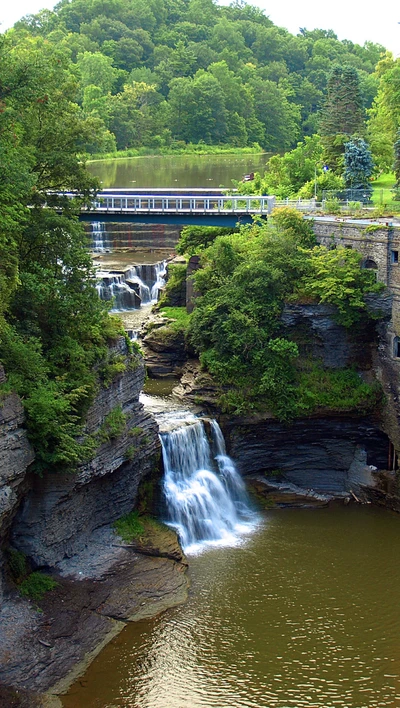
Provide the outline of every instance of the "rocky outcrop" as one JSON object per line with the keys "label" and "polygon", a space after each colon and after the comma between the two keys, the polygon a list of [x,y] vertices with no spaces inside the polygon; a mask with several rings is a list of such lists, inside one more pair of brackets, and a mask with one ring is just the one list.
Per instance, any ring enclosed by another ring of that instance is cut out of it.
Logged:
{"label": "rocky outcrop", "polygon": [[235,461],[242,476],[260,474],[275,483],[295,485],[304,490],[312,490],[317,493],[338,496],[375,485],[374,470],[386,468],[388,445],[388,438],[379,428],[377,422],[370,419],[345,416],[326,416],[297,420],[289,425],[272,420],[257,420],[221,421],[227,443],[228,451]]}
{"label": "rocky outcrop", "polygon": [[[0,608],[0,682],[18,688],[41,692],[57,685],[53,692],[62,691],[88,664],[100,649],[129,621],[153,615],[184,600],[187,592],[186,565],[175,535],[168,529],[151,533],[151,521],[142,544],[125,544],[117,535],[113,525],[117,519],[131,511],[137,500],[143,479],[148,484],[159,478],[160,446],[156,422],[138,400],[144,381],[144,367],[141,354],[130,354],[122,337],[111,354],[125,359],[125,369],[107,387],[103,387],[88,412],[85,433],[95,444],[95,452],[92,459],[79,467],[75,473],[56,473],[44,476],[28,475],[23,483],[25,492],[13,521],[10,534],[13,547],[26,555],[30,566],[50,574],[58,585],[41,600],[30,601],[19,597],[11,584]],[[14,449],[25,463],[32,460],[32,454],[17,426],[22,411],[14,400],[18,415],[14,418],[8,414],[9,429],[4,425],[5,450]],[[9,483],[24,477],[24,471],[10,462]]]}
{"label": "rocky outcrop", "polygon": [[[3,395],[0,392],[0,531],[1,547],[6,542],[10,525],[19,505],[23,491],[27,467],[34,461],[34,452],[28,441],[26,431],[23,427],[24,419],[23,407],[19,398],[15,393],[11,393]],[[2,551],[0,546],[0,604],[2,599],[2,568],[3,562]],[[0,384],[6,382],[4,370],[0,365]]]}
{"label": "rocky outcrop", "polygon": [[164,378],[178,376],[182,373],[183,366],[187,360],[188,356],[184,333],[169,326],[167,319],[161,317],[150,320],[150,325],[144,333],[144,337],[142,341],[142,345],[148,373],[151,378]]}
{"label": "rocky outcrop", "polygon": [[371,344],[375,336],[374,325],[364,325],[349,330],[335,321],[336,310],[334,306],[317,304],[286,304],[281,317],[287,335],[298,344],[301,355],[311,357],[315,360],[319,361],[327,368],[342,368],[356,364],[361,368],[369,367],[371,363]]}
{"label": "rocky outcrop", "polygon": [[[126,371],[107,387],[101,389],[87,416],[86,433],[98,438],[98,446],[92,460],[79,468],[75,474],[65,473],[46,475],[42,478],[32,474],[30,481],[30,489],[19,509],[12,531],[13,545],[32,559],[35,565],[55,567],[62,560],[82,551],[87,545],[94,530],[106,524],[112,524],[116,519],[130,511],[135,503],[139,483],[158,463],[160,446],[157,426],[153,418],[145,412],[138,399],[144,380],[144,368],[138,356],[132,358],[128,356],[125,343],[122,338],[114,353],[126,355]],[[117,409],[121,411],[123,426],[117,434],[109,433],[105,425],[108,415]]]}
{"label": "rocky outcrop", "polygon": [[182,370],[182,375],[179,383],[173,390],[174,396],[183,402],[188,401],[197,405],[204,406],[207,410],[214,411],[218,411],[218,399],[221,392],[220,388],[210,374],[202,369],[198,359],[189,359]]}
{"label": "rocky outcrop", "polygon": [[57,577],[58,587],[32,606],[21,600],[13,606],[8,605],[0,617],[2,632],[0,638],[0,681],[15,687],[40,692],[62,693],[79,676],[98,653],[128,622],[150,617],[185,600],[187,592],[186,566],[166,558],[150,557],[135,553],[132,549],[119,547],[119,541],[114,535],[113,562],[99,565],[96,573],[88,562],[88,556],[82,556],[80,564],[76,563],[74,572],[67,577]]}

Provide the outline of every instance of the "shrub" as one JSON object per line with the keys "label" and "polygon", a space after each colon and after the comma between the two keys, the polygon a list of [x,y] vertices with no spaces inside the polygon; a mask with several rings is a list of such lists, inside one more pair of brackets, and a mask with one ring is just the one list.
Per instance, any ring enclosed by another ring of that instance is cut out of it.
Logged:
{"label": "shrub", "polygon": [[33,600],[38,601],[44,597],[45,593],[54,589],[59,585],[52,577],[41,572],[35,571],[28,576],[21,584],[19,589],[21,596],[28,597]]}
{"label": "shrub", "polygon": [[27,574],[27,566],[26,559],[25,555],[21,552],[13,548],[7,548],[6,555],[10,572],[13,578],[16,582],[20,582]]}
{"label": "shrub", "polygon": [[126,428],[126,415],[122,412],[122,408],[120,405],[116,407],[106,416],[102,425],[98,432],[96,433],[96,437],[99,443],[104,443],[121,436]]}

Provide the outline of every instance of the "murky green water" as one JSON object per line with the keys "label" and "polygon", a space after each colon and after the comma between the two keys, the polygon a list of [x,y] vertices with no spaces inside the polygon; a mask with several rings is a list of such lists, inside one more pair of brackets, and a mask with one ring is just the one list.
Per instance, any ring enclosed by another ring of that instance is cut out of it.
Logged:
{"label": "murky green water", "polygon": [[400,706],[400,517],[389,512],[369,507],[338,507],[314,511],[291,510],[268,513],[264,523],[241,547],[214,549],[189,561],[192,586],[189,603],[152,620],[130,625],[103,652],[63,700],[67,708],[302,708],[371,708]]}
{"label": "murky green water", "polygon": [[177,188],[204,187],[217,188],[221,186],[232,187],[232,179],[240,180],[247,173],[258,171],[264,172],[266,163],[271,154],[231,155],[200,155],[160,156],[96,161],[88,165],[89,170],[100,179],[104,188],[123,188],[148,187],[160,188],[173,187]]}

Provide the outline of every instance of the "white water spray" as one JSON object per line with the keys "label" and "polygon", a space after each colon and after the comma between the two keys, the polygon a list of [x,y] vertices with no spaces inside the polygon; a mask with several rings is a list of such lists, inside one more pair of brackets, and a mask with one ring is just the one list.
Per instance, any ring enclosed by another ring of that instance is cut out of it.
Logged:
{"label": "white water spray", "polygon": [[192,418],[188,424],[171,431],[161,434],[165,474],[164,479],[164,491],[168,513],[168,522],[177,529],[184,550],[189,553],[198,551],[205,545],[235,545],[238,541],[239,535],[253,528],[256,518],[250,507],[248,498],[243,482],[232,461],[226,454],[222,433],[216,421],[211,421],[211,446],[208,440],[203,422]]}

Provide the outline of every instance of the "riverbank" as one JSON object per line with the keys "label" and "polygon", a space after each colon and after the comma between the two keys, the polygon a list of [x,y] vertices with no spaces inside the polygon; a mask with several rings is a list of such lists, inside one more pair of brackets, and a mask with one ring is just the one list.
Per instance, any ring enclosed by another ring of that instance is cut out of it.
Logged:
{"label": "riverbank", "polygon": [[252,146],[240,147],[228,145],[187,144],[177,143],[172,145],[159,148],[144,147],[138,148],[130,148],[109,153],[94,154],[86,161],[89,163],[101,160],[133,158],[189,155],[236,155],[259,154],[265,153],[264,149],[256,143]]}
{"label": "riverbank", "polygon": [[82,674],[104,646],[130,622],[152,617],[185,601],[187,596],[188,582],[185,572],[187,565],[174,532],[168,528],[161,533],[155,529],[151,538],[147,535],[143,543],[137,538],[133,544],[121,540],[109,526],[98,531],[83,552],[63,562],[62,574],[51,574],[58,585],[41,599],[30,601],[12,595],[2,606],[0,647],[1,681],[23,691],[28,688],[37,694],[46,694],[57,706],[56,695],[65,692],[75,679]]}

